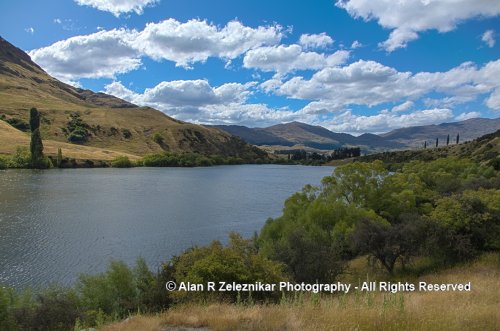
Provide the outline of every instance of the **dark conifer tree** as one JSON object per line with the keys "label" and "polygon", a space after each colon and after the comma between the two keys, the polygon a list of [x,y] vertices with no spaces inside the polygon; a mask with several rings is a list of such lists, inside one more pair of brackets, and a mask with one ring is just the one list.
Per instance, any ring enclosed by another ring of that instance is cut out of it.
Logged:
{"label": "dark conifer tree", "polygon": [[449,144],[450,139],[450,135],[448,133],[446,143],[447,147]]}

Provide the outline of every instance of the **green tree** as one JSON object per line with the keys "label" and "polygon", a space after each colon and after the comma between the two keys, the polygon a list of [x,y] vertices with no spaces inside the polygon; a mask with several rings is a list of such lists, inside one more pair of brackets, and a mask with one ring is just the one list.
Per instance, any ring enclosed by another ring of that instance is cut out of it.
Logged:
{"label": "green tree", "polygon": [[446,144],[448,147],[450,140],[450,136],[448,133],[447,137]]}
{"label": "green tree", "polygon": [[61,148],[58,148],[58,150],[56,162],[57,167],[59,167],[59,169],[62,165],[63,159],[62,152]]}
{"label": "green tree", "polygon": [[44,161],[43,149],[43,145],[41,137],[40,131],[41,130],[37,129],[36,130],[32,132],[31,137],[30,147],[31,159],[32,167],[35,168],[45,168]]}
{"label": "green tree", "polygon": [[31,165],[32,168],[41,169],[47,168],[49,166],[48,159],[45,158],[43,152],[44,147],[43,146],[40,130],[40,114],[36,108],[31,108],[30,113],[30,117],[31,139],[30,143]]}
{"label": "green tree", "polygon": [[30,109],[30,118],[29,122],[30,124],[30,128],[31,132],[33,132],[38,129],[39,129],[40,125],[40,114],[36,107],[35,109],[34,107]]}
{"label": "green tree", "polygon": [[391,224],[387,222],[382,222],[374,220],[366,219],[359,223],[351,237],[351,244],[354,250],[359,254],[366,254],[378,260],[381,264],[389,273],[393,273],[397,261],[400,260],[403,267],[409,262],[411,257],[418,255],[425,241],[425,224],[417,215],[408,215],[405,220],[399,223]]}

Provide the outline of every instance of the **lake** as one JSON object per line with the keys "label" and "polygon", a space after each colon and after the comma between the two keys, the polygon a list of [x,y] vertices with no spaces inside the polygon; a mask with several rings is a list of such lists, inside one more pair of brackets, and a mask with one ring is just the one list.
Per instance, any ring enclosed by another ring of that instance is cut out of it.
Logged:
{"label": "lake", "polygon": [[267,218],[279,216],[286,198],[307,184],[318,185],[323,177],[332,173],[333,167],[320,167],[269,165],[243,165],[191,168],[76,169],[55,169],[46,171],[24,170],[0,171],[0,284],[18,288],[56,283],[68,285],[73,283],[81,273],[97,273],[105,270],[111,259],[120,259],[132,266],[138,257],[143,257],[153,269],[190,246],[206,244],[216,239],[226,242],[228,232],[235,231],[248,238],[263,226]]}

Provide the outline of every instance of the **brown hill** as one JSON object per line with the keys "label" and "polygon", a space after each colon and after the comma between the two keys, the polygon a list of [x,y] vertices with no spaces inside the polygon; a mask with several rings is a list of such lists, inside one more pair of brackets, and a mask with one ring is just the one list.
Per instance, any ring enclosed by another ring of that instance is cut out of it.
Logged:
{"label": "brown hill", "polygon": [[[136,155],[165,151],[180,152],[193,152],[241,157],[249,154],[262,153],[238,138],[216,128],[209,128],[176,120],[155,109],[144,107],[140,107],[115,97],[73,87],[50,76],[29,58],[27,54],[0,37],[0,118],[20,130],[27,130],[28,110],[32,107],[38,108],[42,115],[42,135],[44,139],[66,144],[70,140],[81,145]],[[13,136],[19,139],[9,139],[9,144],[25,145],[19,133]],[[0,151],[10,151],[5,140],[0,140]],[[0,129],[6,133],[4,124]]]}

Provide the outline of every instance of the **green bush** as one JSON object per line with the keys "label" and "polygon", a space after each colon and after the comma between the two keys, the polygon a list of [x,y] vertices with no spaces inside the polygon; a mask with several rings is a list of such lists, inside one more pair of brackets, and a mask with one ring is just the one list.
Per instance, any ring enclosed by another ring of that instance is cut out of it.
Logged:
{"label": "green bush", "polygon": [[153,141],[158,144],[158,145],[163,146],[164,142],[164,139],[160,133],[155,133],[153,136]]}
{"label": "green bush", "polygon": [[8,157],[4,156],[0,156],[0,170],[2,170],[7,169],[10,161]]}
{"label": "green bush", "polygon": [[[175,280],[179,285],[182,281],[205,285],[209,282],[219,282],[252,283],[256,282],[269,283],[277,283],[286,279],[283,269],[283,265],[272,261],[260,255],[251,240],[245,240],[239,234],[231,233],[229,243],[226,247],[218,241],[214,241],[208,246],[190,248],[177,257],[173,258],[170,264],[163,266],[167,270],[173,267]],[[184,292],[180,291],[175,293],[177,300],[198,299],[220,299],[236,301],[238,296],[238,292]],[[280,293],[258,292],[252,294],[255,299],[268,299],[275,297]]]}
{"label": "green bush", "polygon": [[120,156],[111,161],[111,166],[115,168],[128,168],[133,167],[133,163],[131,162],[127,156]]}
{"label": "green bush", "polygon": [[27,147],[22,146],[18,146],[16,149],[16,153],[10,158],[10,163],[9,161],[8,167],[13,168],[29,168],[31,164],[31,158],[30,153]]}
{"label": "green bush", "polygon": [[82,120],[79,113],[71,113],[70,116],[70,120],[67,124],[66,132],[69,133],[68,137],[68,141],[74,143],[82,143],[86,142],[89,138],[90,134],[89,130],[90,126]]}

